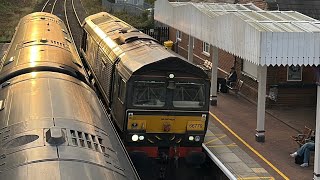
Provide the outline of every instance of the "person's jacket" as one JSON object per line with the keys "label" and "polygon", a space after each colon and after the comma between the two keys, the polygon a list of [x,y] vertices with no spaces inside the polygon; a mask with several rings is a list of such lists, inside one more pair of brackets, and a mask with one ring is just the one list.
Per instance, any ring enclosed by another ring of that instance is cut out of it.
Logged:
{"label": "person's jacket", "polygon": [[237,79],[237,74],[235,70],[234,72],[229,75],[228,77],[228,81],[233,82],[235,82]]}

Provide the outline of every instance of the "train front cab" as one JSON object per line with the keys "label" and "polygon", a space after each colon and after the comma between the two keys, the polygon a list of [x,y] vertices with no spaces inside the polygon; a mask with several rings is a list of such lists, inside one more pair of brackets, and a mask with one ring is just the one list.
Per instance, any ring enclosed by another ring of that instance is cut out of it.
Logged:
{"label": "train front cab", "polygon": [[[164,60],[159,64],[150,64],[145,66],[140,70],[134,73],[127,82],[121,77],[117,71],[112,111],[121,109],[121,103],[126,103],[123,113],[112,113],[124,116],[115,118],[116,122],[122,129],[124,136],[125,144],[129,152],[144,152],[149,157],[155,158],[165,154],[170,158],[185,157],[191,159],[203,158],[202,148],[202,144],[206,132],[208,121],[210,83],[205,73],[204,74],[196,67],[182,60],[174,62],[171,60]],[[182,63],[177,67],[172,64],[177,62]],[[190,67],[189,71],[197,70],[192,74],[186,70]],[[147,70],[152,68],[152,72]]]}

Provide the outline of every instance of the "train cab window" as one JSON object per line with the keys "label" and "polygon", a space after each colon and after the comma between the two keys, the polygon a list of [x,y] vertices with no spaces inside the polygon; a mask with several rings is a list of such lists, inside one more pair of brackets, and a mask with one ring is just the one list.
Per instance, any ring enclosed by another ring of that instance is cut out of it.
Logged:
{"label": "train cab window", "polygon": [[188,108],[200,108],[204,106],[205,102],[205,88],[204,84],[194,83],[188,83],[180,82],[176,82],[174,91],[173,102],[173,106],[175,107]]}
{"label": "train cab window", "polygon": [[163,81],[135,81],[133,86],[133,105],[139,107],[162,107],[165,105],[166,89],[165,82]]}

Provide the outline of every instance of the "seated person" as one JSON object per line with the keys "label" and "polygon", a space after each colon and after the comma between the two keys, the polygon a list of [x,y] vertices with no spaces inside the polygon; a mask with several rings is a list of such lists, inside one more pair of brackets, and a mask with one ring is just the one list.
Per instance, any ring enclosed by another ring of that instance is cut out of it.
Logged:
{"label": "seated person", "polygon": [[[237,74],[234,67],[232,67],[229,75],[225,78],[217,78],[217,91],[219,91],[223,93],[227,93],[228,91],[227,85],[228,86],[230,86],[232,82],[236,82],[237,80]],[[220,90],[219,88],[220,86]]]}
{"label": "seated person", "polygon": [[234,67],[232,67],[230,72],[226,80],[227,82],[225,83],[229,86],[230,86],[232,82],[236,82],[237,80],[237,74]]}
{"label": "seated person", "polygon": [[303,157],[303,164],[299,165],[302,167],[308,167],[309,165],[309,161],[310,151],[314,151],[315,149],[315,143],[313,142],[309,142],[307,143],[306,143],[302,146],[295,152],[291,154],[290,155],[290,156],[295,158],[295,157],[299,155],[299,156]]}

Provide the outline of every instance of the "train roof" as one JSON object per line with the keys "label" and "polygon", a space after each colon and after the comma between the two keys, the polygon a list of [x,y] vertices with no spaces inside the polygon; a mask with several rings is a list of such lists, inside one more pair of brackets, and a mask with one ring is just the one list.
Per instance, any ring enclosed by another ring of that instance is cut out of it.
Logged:
{"label": "train roof", "polygon": [[[4,103],[0,112],[0,133],[2,138],[6,133],[7,139],[0,138],[0,153],[6,156],[0,159],[0,179],[14,180],[23,179],[50,179],[61,180],[92,179],[99,180],[103,179],[114,180],[138,180],[135,170],[122,143],[95,92],[85,83],[71,76],[62,73],[54,72],[46,72],[42,71],[23,74],[15,77],[10,80],[10,84],[2,85],[0,92],[0,98]],[[59,143],[50,142],[49,130],[57,130],[54,132],[62,132]]]}
{"label": "train roof", "polygon": [[57,71],[66,72],[76,76],[80,75],[84,78],[86,75],[80,58],[77,53],[76,48],[67,29],[62,20],[53,14],[42,12],[37,12],[27,15],[22,18],[17,26],[15,34],[10,44],[9,49],[2,60],[2,66],[0,63],[0,83],[9,79],[15,75],[23,73],[27,71],[52,71],[50,70]]}
{"label": "train roof", "polygon": [[88,16],[83,23],[83,27],[92,37],[109,56],[113,62],[117,60],[117,56],[121,59],[118,63],[119,72],[126,78],[129,79],[134,73],[138,73],[155,67],[159,68],[163,67],[167,70],[174,67],[181,67],[179,70],[194,74],[200,77],[207,78],[207,74],[200,68],[194,65],[179,55],[159,44],[157,40],[143,33],[120,19],[104,12]]}

